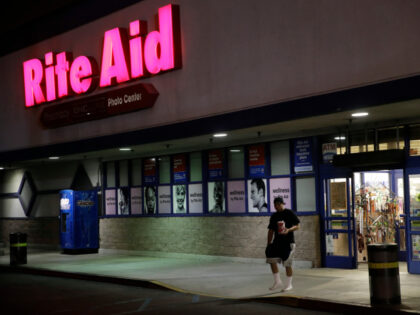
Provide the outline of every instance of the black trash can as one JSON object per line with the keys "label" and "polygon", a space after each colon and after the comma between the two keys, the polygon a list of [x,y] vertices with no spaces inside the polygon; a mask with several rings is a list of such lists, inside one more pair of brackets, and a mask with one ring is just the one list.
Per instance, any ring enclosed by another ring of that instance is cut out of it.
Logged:
{"label": "black trash can", "polygon": [[10,265],[26,264],[27,262],[27,234],[23,233],[13,233],[9,235],[10,245]]}
{"label": "black trash can", "polygon": [[370,300],[372,305],[387,304],[401,304],[400,282],[399,275],[398,252],[398,245],[394,243],[388,244],[372,244],[367,246],[368,252],[369,281],[370,289]]}

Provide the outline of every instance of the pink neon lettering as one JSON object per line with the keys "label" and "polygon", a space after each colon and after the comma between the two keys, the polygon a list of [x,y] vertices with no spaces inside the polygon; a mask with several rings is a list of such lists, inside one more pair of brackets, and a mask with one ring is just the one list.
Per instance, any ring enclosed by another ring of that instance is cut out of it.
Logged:
{"label": "pink neon lettering", "polygon": [[[130,50],[131,78],[137,78],[143,76],[143,65],[142,42],[142,37],[135,37],[129,41]],[[140,34],[140,21],[137,20],[130,23],[130,36],[136,36]]]}
{"label": "pink neon lettering", "polygon": [[55,77],[55,75],[54,66],[52,65],[54,60],[52,52],[48,52],[50,53],[45,54],[45,65],[50,66],[45,68],[45,73],[46,91],[46,95],[47,101],[52,101],[56,99]]}
{"label": "pink neon lettering", "polygon": [[100,86],[103,87],[108,86],[112,84],[112,79],[115,78],[118,83],[124,82],[130,79],[128,72],[124,51],[121,39],[121,34],[119,28],[115,28],[105,32],[104,39],[102,60],[101,69],[100,82]]}
{"label": "pink neon lettering", "polygon": [[153,74],[157,74],[162,70],[174,69],[175,65],[174,51],[173,26],[172,5],[166,5],[166,6],[159,8],[158,17],[159,15],[159,31],[154,31],[148,34],[145,41],[145,64],[148,71]]}
{"label": "pink neon lettering", "polygon": [[45,98],[43,92],[41,88],[41,82],[43,78],[43,66],[40,60],[35,58],[24,62],[23,64],[24,76],[25,98],[25,105],[28,107],[41,103],[45,102]]}
{"label": "pink neon lettering", "polygon": [[75,93],[80,94],[88,91],[91,86],[92,82],[92,66],[90,61],[88,57],[84,56],[78,56],[73,62],[71,66],[70,73],[70,82],[72,89]]}
{"label": "pink neon lettering", "polygon": [[67,52],[63,52],[56,55],[56,61],[55,72],[57,76],[58,98],[64,97],[68,95],[68,79],[69,63],[67,60]]}

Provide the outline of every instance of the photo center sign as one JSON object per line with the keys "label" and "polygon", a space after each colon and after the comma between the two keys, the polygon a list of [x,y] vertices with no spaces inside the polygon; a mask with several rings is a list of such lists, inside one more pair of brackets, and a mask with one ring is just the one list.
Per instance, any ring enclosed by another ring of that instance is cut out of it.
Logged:
{"label": "photo center sign", "polygon": [[[100,67],[94,58],[87,56],[79,56],[73,59],[70,53],[65,51],[60,53],[46,52],[43,60],[35,58],[23,62],[23,76],[25,96],[25,104],[27,108],[73,96],[86,94],[98,88],[104,88],[172,70],[182,68],[180,33],[179,6],[169,4],[158,9],[158,16],[157,29],[147,33],[147,22],[138,20],[130,22],[128,31],[118,27],[108,30],[104,34]],[[130,91],[131,94],[114,95],[110,98],[102,96],[106,107],[114,107],[128,103],[141,102],[142,96],[134,91]],[[157,91],[153,91],[152,94],[158,95]]]}

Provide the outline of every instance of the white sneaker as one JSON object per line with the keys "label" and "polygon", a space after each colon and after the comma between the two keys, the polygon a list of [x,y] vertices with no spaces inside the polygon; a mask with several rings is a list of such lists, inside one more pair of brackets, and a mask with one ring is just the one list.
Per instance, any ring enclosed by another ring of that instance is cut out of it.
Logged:
{"label": "white sneaker", "polygon": [[275,282],[272,287],[268,288],[271,290],[275,290],[282,286],[283,285],[282,282]]}
{"label": "white sneaker", "polygon": [[282,289],[282,292],[289,291],[293,289],[292,285],[290,285],[286,286],[286,287]]}

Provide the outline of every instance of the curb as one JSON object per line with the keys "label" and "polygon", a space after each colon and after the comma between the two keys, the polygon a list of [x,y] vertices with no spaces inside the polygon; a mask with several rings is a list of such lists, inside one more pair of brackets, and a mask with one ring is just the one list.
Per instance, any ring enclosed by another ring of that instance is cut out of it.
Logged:
{"label": "curb", "polygon": [[79,273],[49,270],[22,266],[10,266],[0,265],[0,272],[12,272],[61,278],[83,280],[116,284],[162,290],[175,291],[186,294],[195,294],[223,299],[237,300],[244,301],[246,300],[254,302],[274,304],[311,310],[315,310],[334,313],[347,314],[363,313],[376,314],[420,314],[420,311],[404,308],[404,304],[398,305],[394,305],[374,306],[358,304],[341,303],[328,300],[315,299],[304,297],[290,295],[286,296],[258,297],[233,298],[229,297],[211,295],[200,292],[192,292],[168,285],[159,281],[149,280],[130,279],[126,278]]}

